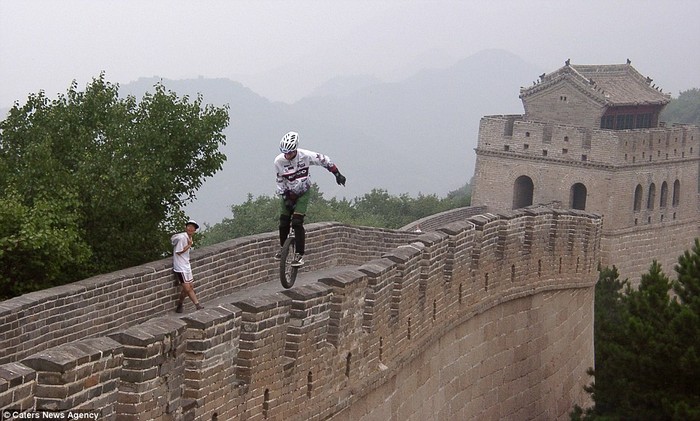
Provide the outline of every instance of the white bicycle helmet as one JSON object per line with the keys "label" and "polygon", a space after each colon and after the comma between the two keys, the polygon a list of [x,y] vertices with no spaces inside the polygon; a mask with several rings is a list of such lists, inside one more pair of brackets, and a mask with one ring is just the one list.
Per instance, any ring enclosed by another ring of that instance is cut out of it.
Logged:
{"label": "white bicycle helmet", "polygon": [[288,153],[296,150],[297,148],[298,140],[299,136],[297,132],[291,131],[285,134],[280,143],[280,151],[283,153]]}

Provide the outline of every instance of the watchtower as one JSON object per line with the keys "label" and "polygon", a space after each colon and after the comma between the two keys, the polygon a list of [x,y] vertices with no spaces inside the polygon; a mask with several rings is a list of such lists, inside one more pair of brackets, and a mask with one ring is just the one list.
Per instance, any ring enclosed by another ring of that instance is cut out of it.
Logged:
{"label": "watchtower", "polygon": [[568,59],[563,67],[549,74],[542,74],[531,86],[521,88],[520,95],[525,111],[523,115],[484,116],[480,122],[472,201],[472,205],[484,205],[493,210],[518,208],[536,204],[559,203],[565,207],[601,214],[604,222],[600,248],[603,265],[617,265],[623,279],[627,277],[636,282],[655,258],[661,263],[665,273],[671,276],[678,256],[691,247],[698,234],[699,208],[700,127],[688,125],[667,126],[658,118],[671,97],[633,68],[630,63],[607,65],[572,65]]}

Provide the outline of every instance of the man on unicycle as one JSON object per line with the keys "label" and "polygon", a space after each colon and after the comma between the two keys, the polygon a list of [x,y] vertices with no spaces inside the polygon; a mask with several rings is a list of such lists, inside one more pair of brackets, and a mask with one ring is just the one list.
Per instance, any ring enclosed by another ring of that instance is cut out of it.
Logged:
{"label": "man on unicycle", "polygon": [[[345,185],[346,179],[339,171],[328,156],[307,150],[297,148],[299,136],[297,132],[288,132],[282,139],[280,143],[280,153],[275,159],[274,163],[276,174],[277,193],[281,198],[279,232],[281,247],[289,235],[290,227],[295,231],[296,253],[291,264],[294,267],[301,267],[304,263],[303,257],[305,249],[305,231],[303,225],[303,221],[307,210],[309,199],[308,191],[311,187],[309,167],[313,165],[322,166],[335,175],[337,185]],[[280,259],[281,253],[277,253],[275,257]]]}

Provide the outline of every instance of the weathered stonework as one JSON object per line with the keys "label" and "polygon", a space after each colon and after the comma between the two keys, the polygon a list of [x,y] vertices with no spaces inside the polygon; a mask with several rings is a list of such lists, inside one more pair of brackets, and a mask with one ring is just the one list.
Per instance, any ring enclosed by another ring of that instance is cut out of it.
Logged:
{"label": "weathered stonework", "polygon": [[658,123],[658,114],[669,99],[628,65],[578,66],[568,64],[562,69],[541,76],[538,84],[521,90],[525,111],[524,115],[488,116],[481,119],[472,207],[449,211],[416,222],[402,230],[386,230],[327,223],[308,225],[307,280],[286,291],[277,285],[277,233],[245,237],[192,252],[198,295],[208,308],[182,315],[172,313],[178,294],[169,259],[0,302],[0,407],[26,411],[46,409],[95,410],[106,420],[320,420],[567,419],[573,406],[591,404],[582,387],[592,381],[585,371],[594,365],[593,303],[598,264],[617,265],[622,276],[636,280],[656,258],[667,272],[699,233],[700,128],[687,125],[668,127]]}
{"label": "weathered stonework", "polygon": [[[277,266],[272,257],[277,239],[274,233],[244,238],[192,252],[195,273],[204,275],[197,288],[202,302],[218,303],[183,315],[172,312],[178,293],[166,260],[96,278],[65,288],[52,289],[1,302],[2,341],[24,338],[14,346],[1,348],[5,364],[0,366],[0,405],[20,410],[67,409],[95,410],[106,420],[177,420],[470,419],[566,419],[574,404],[589,404],[583,386],[590,381],[585,370],[593,365],[593,297],[602,220],[594,214],[543,207],[463,218],[464,210],[440,216],[446,225],[428,232],[382,230],[331,224],[309,224],[309,282],[284,291],[275,279]],[[61,314],[48,315],[71,302],[70,318],[60,323],[24,323],[30,313],[61,321]],[[92,325],[98,333],[73,339],[73,326]],[[108,313],[119,319],[122,311],[132,313],[134,323],[114,325]],[[274,283],[276,292],[255,292],[264,284]],[[139,303],[151,303],[150,311]]]}
{"label": "weathered stonework", "polygon": [[[649,86],[650,80],[645,80],[628,65],[602,66],[572,66],[568,65],[542,78],[540,83],[521,91],[526,114],[483,117],[480,124],[472,200],[472,204],[494,210],[512,209],[531,204],[558,203],[560,207],[582,209],[602,215],[604,221],[601,242],[601,263],[619,268],[621,277],[637,282],[655,259],[661,263],[666,274],[672,275],[677,258],[692,245],[698,235],[699,205],[700,127],[690,125],[658,126],[620,130],[600,129],[605,110],[616,107],[631,116],[635,111],[649,116],[651,124],[668,99]],[[610,83],[604,88],[595,83],[609,73]],[[578,71],[590,71],[583,77]],[[614,102],[616,89],[619,98]]]}

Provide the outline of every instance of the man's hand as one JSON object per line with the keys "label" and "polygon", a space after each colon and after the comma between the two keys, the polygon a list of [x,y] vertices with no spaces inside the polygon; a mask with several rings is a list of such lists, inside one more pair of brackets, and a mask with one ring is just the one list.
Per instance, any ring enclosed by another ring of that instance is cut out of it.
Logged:
{"label": "man's hand", "polygon": [[338,170],[335,174],[336,182],[338,185],[342,185],[345,186],[346,178],[346,177],[342,175]]}

